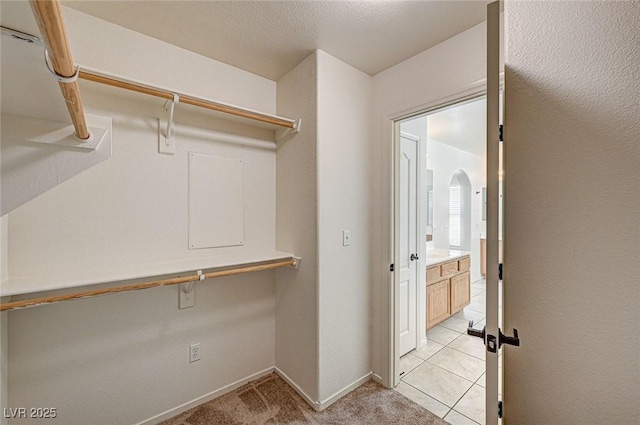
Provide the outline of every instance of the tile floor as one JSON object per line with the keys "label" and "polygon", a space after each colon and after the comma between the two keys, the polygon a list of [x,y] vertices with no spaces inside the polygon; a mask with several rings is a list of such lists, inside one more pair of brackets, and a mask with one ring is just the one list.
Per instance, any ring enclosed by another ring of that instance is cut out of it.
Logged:
{"label": "tile floor", "polygon": [[[474,320],[474,327],[482,329],[485,322],[485,281],[481,280],[471,284],[471,304],[463,310],[427,332],[427,345],[419,350],[414,350],[400,358],[401,368],[404,372],[396,390],[453,425],[471,425],[484,424],[485,406],[485,348],[481,339],[465,335],[469,320]],[[499,360],[500,377],[502,372],[500,355]]]}

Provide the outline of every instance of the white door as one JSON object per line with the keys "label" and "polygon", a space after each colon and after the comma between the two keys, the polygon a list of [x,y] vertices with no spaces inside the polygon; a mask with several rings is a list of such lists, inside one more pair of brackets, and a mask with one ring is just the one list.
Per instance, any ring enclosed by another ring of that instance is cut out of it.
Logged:
{"label": "white door", "polygon": [[399,308],[399,357],[416,348],[417,342],[417,320],[418,248],[418,175],[419,169],[418,165],[419,139],[406,133],[400,133],[400,155],[398,163],[399,183],[398,189],[399,211],[399,260],[397,269],[399,274],[398,290]]}

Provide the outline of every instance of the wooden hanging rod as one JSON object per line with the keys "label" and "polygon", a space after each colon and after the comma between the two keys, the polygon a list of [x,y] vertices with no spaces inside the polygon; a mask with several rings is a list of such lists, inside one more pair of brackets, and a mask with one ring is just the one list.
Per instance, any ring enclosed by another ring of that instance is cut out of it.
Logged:
{"label": "wooden hanging rod", "polygon": [[201,276],[207,279],[229,276],[296,265],[296,259],[292,258],[290,259],[256,265],[252,265],[217,271],[215,271],[200,275],[194,275],[154,281],[143,283],[118,286],[109,288],[86,291],[67,294],[56,296],[36,298],[0,304],[0,311],[4,311],[25,308],[71,300],[94,297],[116,293],[130,291],[147,289],[162,286],[166,286],[198,281],[202,279]]}
{"label": "wooden hanging rod", "polygon": [[67,81],[62,81],[58,79],[61,90],[74,126],[77,139],[88,140],[91,136],[87,125],[78,83],[75,79],[76,69],[73,61],[59,0],[30,0],[30,5],[43,38],[45,47],[54,73]]}
{"label": "wooden hanging rod", "polygon": [[[125,79],[94,70],[77,68],[73,62],[60,5],[58,0],[30,0],[31,6],[44,40],[44,45],[53,68],[52,72],[63,79],[72,81],[59,81],[77,136],[81,139],[88,139],[90,135],[87,125],[76,77],[82,79],[161,98],[168,100],[174,100],[174,94],[179,95],[179,102],[207,109],[269,124],[288,129],[298,130],[298,122],[293,120],[189,95],[167,89]],[[3,27],[3,31],[8,30],[14,34],[14,38],[23,39],[30,43],[40,44],[38,37]]]}
{"label": "wooden hanging rod", "polygon": [[279,126],[284,128],[295,129],[295,121],[282,118],[221,103],[182,94],[176,92],[118,78],[87,69],[80,69],[79,78],[90,81],[136,92],[158,97],[169,100],[173,100],[175,92],[179,97],[179,102],[245,118]]}

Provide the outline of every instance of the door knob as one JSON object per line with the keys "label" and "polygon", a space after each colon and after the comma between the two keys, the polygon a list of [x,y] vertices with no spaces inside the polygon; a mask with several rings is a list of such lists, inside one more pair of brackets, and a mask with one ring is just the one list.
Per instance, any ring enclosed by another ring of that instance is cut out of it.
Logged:
{"label": "door knob", "polygon": [[410,257],[410,260],[413,261],[418,260],[419,258],[417,254],[413,254],[413,252]]}

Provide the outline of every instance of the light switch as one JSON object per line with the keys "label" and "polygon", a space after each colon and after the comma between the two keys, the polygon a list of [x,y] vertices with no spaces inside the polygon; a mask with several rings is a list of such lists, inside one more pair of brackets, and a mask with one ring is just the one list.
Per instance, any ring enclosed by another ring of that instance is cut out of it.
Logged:
{"label": "light switch", "polygon": [[350,230],[343,230],[343,246],[347,246],[351,245],[351,234]]}

